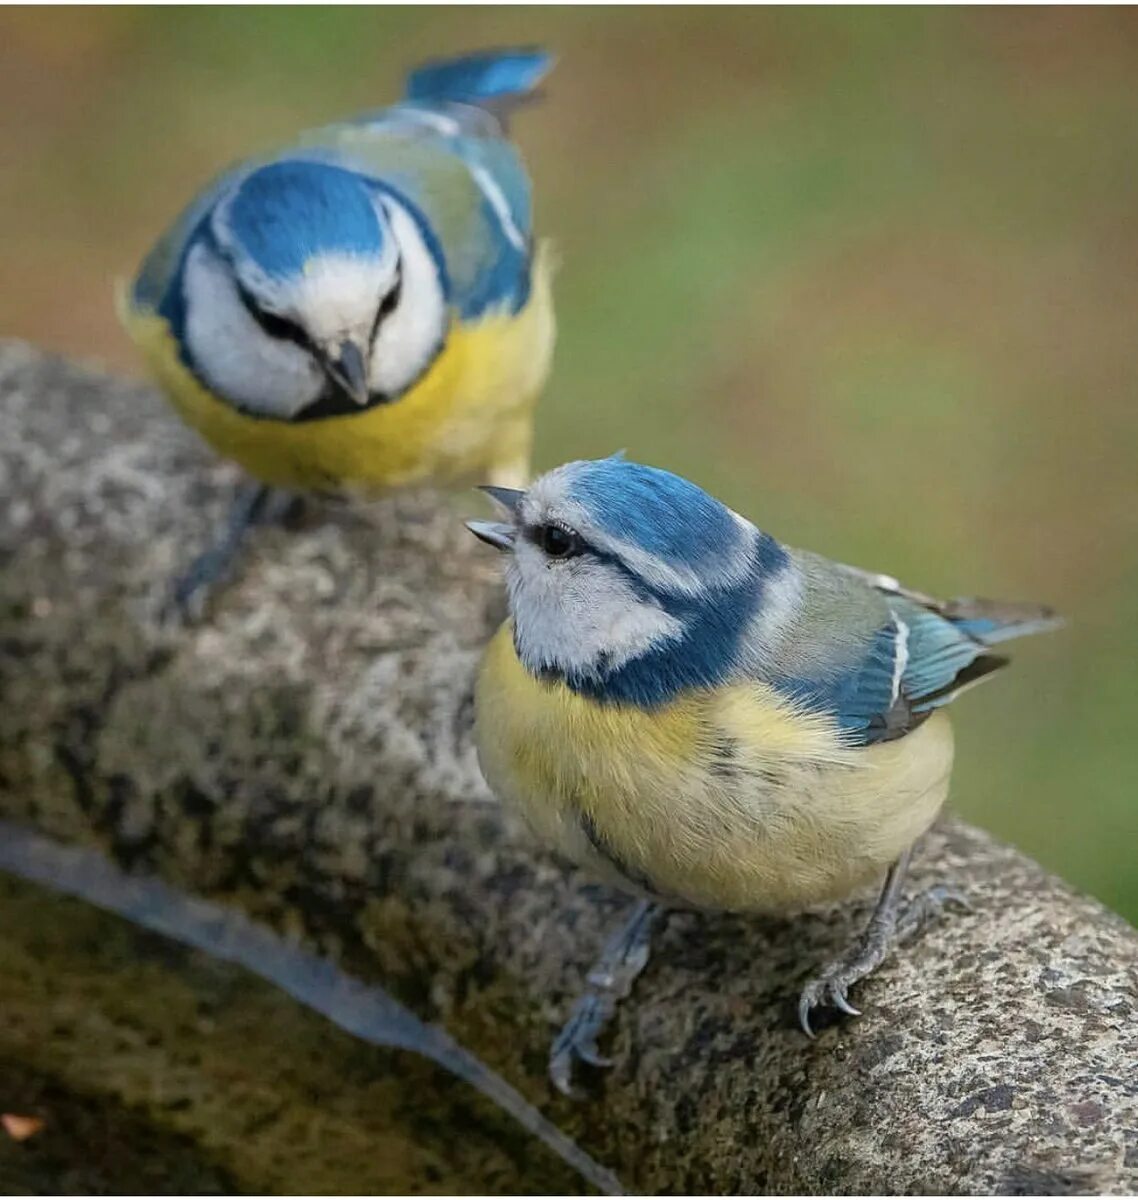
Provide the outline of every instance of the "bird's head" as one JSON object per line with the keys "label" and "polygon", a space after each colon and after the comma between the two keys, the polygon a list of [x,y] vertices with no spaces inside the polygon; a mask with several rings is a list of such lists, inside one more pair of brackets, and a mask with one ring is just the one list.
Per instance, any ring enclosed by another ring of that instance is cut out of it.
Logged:
{"label": "bird's head", "polygon": [[507,585],[517,653],[531,674],[564,679],[569,685],[602,698],[655,702],[685,687],[712,683],[737,660],[742,637],[758,606],[763,578],[781,570],[787,555],[777,543],[699,487],[670,472],[615,458],[569,463],[541,477],[525,492],[485,488],[504,510],[506,521],[467,523],[476,536],[508,553]]}
{"label": "bird's head", "polygon": [[444,340],[448,318],[443,271],[411,211],[352,171],[322,162],[293,160],[265,165],[242,178],[213,208],[206,236],[191,246],[183,276],[184,336],[193,366],[216,391],[246,411],[281,419],[352,412],[398,396],[426,369]]}

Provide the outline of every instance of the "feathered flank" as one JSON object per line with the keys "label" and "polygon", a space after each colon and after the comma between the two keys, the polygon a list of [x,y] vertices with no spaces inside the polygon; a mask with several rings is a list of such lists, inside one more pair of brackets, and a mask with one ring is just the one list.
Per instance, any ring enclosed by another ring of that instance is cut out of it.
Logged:
{"label": "feathered flank", "polygon": [[496,112],[505,111],[528,98],[553,66],[553,56],[545,51],[531,47],[482,51],[458,57],[427,62],[412,71],[407,78],[404,97],[410,102],[453,102],[492,108]]}

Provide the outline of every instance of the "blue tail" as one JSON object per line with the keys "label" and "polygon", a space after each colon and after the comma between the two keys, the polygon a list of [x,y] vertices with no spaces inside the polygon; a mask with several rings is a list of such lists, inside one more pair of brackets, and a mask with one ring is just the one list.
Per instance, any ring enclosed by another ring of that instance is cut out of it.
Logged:
{"label": "blue tail", "polygon": [[991,601],[974,598],[961,598],[946,602],[938,611],[958,629],[984,645],[993,645],[1010,639],[1060,628],[1064,622],[1053,610],[1043,605]]}
{"label": "blue tail", "polygon": [[410,101],[450,101],[500,109],[531,94],[554,64],[553,55],[533,47],[478,52],[455,58],[428,62],[411,71],[406,81],[405,98]]}

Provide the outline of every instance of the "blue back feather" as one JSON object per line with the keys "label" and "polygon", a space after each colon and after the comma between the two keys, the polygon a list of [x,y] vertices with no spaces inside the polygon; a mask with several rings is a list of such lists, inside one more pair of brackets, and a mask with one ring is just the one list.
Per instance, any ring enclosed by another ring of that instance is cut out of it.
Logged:
{"label": "blue back feather", "polygon": [[860,660],[854,666],[806,677],[778,675],[771,681],[779,691],[809,711],[829,714],[836,718],[842,731],[858,742],[873,740],[869,735],[871,726],[883,724],[893,702],[892,692],[897,633],[893,623],[873,633]]}
{"label": "blue back feather", "polygon": [[951,687],[961,672],[985,653],[985,647],[957,625],[934,612],[909,606],[902,616],[909,623],[908,662],[902,676],[902,687],[913,703],[915,711],[926,711],[936,705],[933,698]]}

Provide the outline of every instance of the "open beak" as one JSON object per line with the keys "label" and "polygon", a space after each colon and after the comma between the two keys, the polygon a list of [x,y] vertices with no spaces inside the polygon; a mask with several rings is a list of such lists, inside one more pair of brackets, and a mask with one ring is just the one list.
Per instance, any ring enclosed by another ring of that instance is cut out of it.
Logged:
{"label": "open beak", "polygon": [[334,382],[361,408],[366,407],[370,401],[367,364],[364,354],[359,345],[352,341],[344,341],[326,360],[326,370]]}
{"label": "open beak", "polygon": [[505,523],[474,520],[467,520],[465,525],[477,538],[501,551],[511,551],[514,546],[516,534],[514,526]]}
{"label": "open beak", "polygon": [[[498,522],[475,520],[466,521],[467,528],[479,539],[502,551],[510,551],[514,548],[517,532],[515,522]],[[481,484],[478,489],[488,495],[509,517],[513,518],[526,493],[522,490]]]}
{"label": "open beak", "polygon": [[487,495],[507,513],[512,516],[515,514],[521,502],[526,494],[524,490],[488,485],[480,485],[478,489]]}

